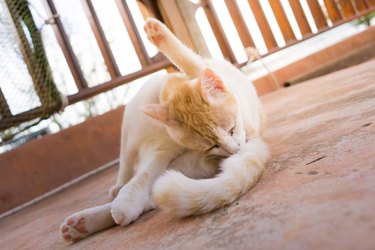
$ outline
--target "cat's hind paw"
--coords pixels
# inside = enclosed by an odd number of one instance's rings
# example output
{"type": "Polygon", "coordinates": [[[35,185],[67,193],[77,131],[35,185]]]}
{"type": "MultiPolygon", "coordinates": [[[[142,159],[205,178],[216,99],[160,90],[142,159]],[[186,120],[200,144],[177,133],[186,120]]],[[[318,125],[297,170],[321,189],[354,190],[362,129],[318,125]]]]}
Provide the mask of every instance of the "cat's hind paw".
{"type": "Polygon", "coordinates": [[[63,239],[68,242],[75,242],[80,240],[88,236],[90,234],[89,233],[86,228],[85,223],[85,217],[75,216],[74,215],[69,217],[61,224],[60,229],[60,233],[63,239]]]}
{"type": "Polygon", "coordinates": [[[166,29],[168,30],[165,26],[164,24],[157,20],[152,18],[149,18],[146,22],[144,26],[144,29],[150,42],[154,44],[155,46],[159,47],[161,44],[165,39],[166,33],[166,29]]]}

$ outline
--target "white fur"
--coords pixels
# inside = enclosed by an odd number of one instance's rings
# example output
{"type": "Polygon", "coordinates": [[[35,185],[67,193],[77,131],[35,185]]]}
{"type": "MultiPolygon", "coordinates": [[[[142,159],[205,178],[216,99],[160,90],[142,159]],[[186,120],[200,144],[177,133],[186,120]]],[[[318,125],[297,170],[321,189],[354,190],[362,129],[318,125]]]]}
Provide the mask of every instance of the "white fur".
{"type": "Polygon", "coordinates": [[[244,194],[256,183],[264,168],[264,165],[268,158],[268,149],[266,144],[259,138],[255,138],[244,145],[238,153],[228,158],[221,163],[221,173],[214,178],[199,180],[190,179],[181,173],[173,170],[169,170],[158,179],[155,184],[153,190],[153,197],[160,203],[156,204],[169,214],[182,217],[197,214],[205,213],[217,208],[231,203],[240,196],[244,194]]]}
{"type": "Polygon", "coordinates": [[[181,216],[208,212],[216,208],[230,203],[249,190],[256,182],[263,170],[264,164],[268,157],[268,151],[264,142],[257,137],[261,127],[259,99],[253,86],[240,71],[227,62],[220,62],[212,60],[204,60],[186,47],[162,24],[154,19],[149,19],[146,23],[145,28],[149,38],[166,56],[190,78],[197,78],[205,68],[209,68],[218,74],[237,101],[236,127],[232,136],[228,135],[228,131],[220,131],[223,135],[221,143],[227,146],[226,152],[236,153],[220,163],[221,172],[215,178],[209,179],[194,180],[189,178],[209,178],[218,173],[219,162],[223,159],[219,157],[210,158],[202,152],[189,150],[175,140],[164,124],[151,118],[141,111],[140,107],[151,104],[161,104],[160,95],[163,88],[171,77],[181,76],[181,74],[175,74],[155,77],[149,80],[127,106],[124,115],[122,129],[119,173],[116,184],[110,189],[110,196],[115,199],[106,205],[84,210],[68,217],[76,222],[84,218],[87,233],[77,233],[76,223],[68,227],[66,221],[61,228],[61,232],[65,240],[79,239],[117,223],[124,226],[135,220],[144,212],[154,208],[155,204],[151,197],[151,191],[163,210],[172,211],[174,215],[181,216]],[[169,196],[170,200],[163,200],[162,196],[169,196]],[[153,39],[160,34],[164,39],[153,39]],[[166,172],[167,168],[176,169],[180,172],[170,170],[166,172]],[[245,131],[255,132],[255,136],[251,133],[245,131]]]}
{"type": "MultiPolygon", "coordinates": [[[[159,175],[163,173],[173,159],[180,156],[184,149],[174,139],[165,127],[159,122],[152,120],[140,111],[139,107],[149,104],[160,104],[159,94],[171,75],[154,78],[145,84],[134,98],[127,106],[122,130],[121,147],[121,157],[119,174],[115,190],[121,185],[125,185],[112,204],[112,214],[117,224],[126,225],[137,218],[141,213],[151,191],[151,187],[159,175]],[[137,178],[147,172],[151,175],[146,179],[146,185],[140,190],[134,190],[137,183],[137,178]],[[126,183],[133,177],[132,181],[126,183]]],[[[212,69],[223,81],[227,89],[234,95],[237,102],[237,127],[234,136],[223,137],[223,145],[227,145],[228,151],[235,153],[238,147],[244,145],[246,139],[245,128],[250,127],[256,132],[260,131],[259,101],[254,87],[239,70],[226,61],[204,60],[183,45],[179,40],[175,38],[165,26],[154,19],[149,19],[145,26],[151,41],[154,35],[163,35],[163,39],[157,44],[158,48],[187,75],[193,78],[200,74],[207,67],[212,69]]],[[[215,180],[206,180],[207,185],[219,182],[215,180]]],[[[245,168],[240,163],[233,163],[245,168]]],[[[224,176],[219,178],[225,180],[224,176]]],[[[227,165],[224,161],[223,166],[227,165]]]]}

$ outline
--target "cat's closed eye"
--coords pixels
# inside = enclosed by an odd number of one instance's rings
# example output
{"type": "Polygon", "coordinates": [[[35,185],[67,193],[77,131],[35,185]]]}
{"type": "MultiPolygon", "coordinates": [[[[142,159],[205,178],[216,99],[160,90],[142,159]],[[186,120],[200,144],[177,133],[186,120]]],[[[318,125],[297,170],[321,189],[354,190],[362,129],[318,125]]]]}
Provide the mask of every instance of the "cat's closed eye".
{"type": "Polygon", "coordinates": [[[206,152],[208,152],[214,149],[220,148],[220,146],[215,144],[216,145],[213,145],[206,150],[206,152]]]}
{"type": "Polygon", "coordinates": [[[235,127],[234,125],[229,131],[229,133],[232,137],[233,136],[235,127]]]}

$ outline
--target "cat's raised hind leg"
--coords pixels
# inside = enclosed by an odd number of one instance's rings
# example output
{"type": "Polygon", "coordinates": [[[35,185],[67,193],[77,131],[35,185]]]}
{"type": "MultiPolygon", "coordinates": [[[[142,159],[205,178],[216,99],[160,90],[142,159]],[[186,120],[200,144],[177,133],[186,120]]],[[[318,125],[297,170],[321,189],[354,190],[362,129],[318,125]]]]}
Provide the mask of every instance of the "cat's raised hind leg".
{"type": "Polygon", "coordinates": [[[205,67],[204,59],[202,58],[187,47],[179,40],[175,37],[172,33],[164,24],[157,20],[152,18],[149,18],[144,25],[144,29],[147,34],[148,39],[166,56],[168,57],[170,61],[189,77],[194,78],[198,78],[205,67]]]}
{"type": "Polygon", "coordinates": [[[75,242],[97,232],[105,229],[115,225],[115,223],[110,212],[111,206],[110,202],[104,205],[83,210],[73,214],[65,219],[65,221],[61,224],[60,228],[60,232],[63,239],[68,242],[75,242]]]}

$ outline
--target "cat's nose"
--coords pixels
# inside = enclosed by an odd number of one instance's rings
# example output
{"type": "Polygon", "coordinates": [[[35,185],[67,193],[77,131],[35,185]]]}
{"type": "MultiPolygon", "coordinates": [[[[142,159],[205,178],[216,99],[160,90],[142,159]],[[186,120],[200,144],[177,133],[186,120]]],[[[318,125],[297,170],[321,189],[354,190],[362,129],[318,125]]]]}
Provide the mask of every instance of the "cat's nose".
{"type": "Polygon", "coordinates": [[[227,153],[229,154],[227,155],[230,155],[234,154],[238,152],[240,148],[238,145],[234,145],[231,147],[227,147],[222,149],[227,153]]]}

